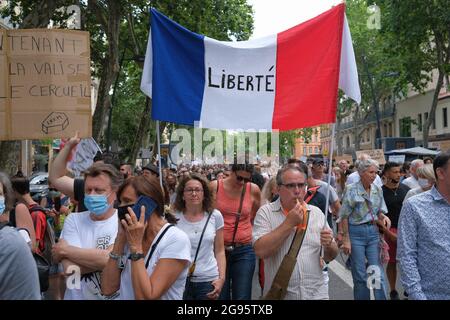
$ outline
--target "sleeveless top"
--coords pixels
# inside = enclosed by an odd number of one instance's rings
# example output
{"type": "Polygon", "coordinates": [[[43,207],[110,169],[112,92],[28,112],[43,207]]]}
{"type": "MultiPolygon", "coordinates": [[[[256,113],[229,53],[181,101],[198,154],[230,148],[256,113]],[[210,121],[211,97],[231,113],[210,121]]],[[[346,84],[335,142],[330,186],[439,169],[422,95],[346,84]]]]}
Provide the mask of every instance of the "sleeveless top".
{"type": "MultiPolygon", "coordinates": [[[[241,193],[239,193],[239,198],[231,198],[225,191],[223,185],[223,179],[218,179],[218,187],[216,197],[216,208],[222,213],[224,220],[224,241],[226,245],[231,244],[235,227],[236,215],[239,208],[241,193]]],[[[236,233],[235,240],[236,243],[252,243],[252,228],[251,217],[252,202],[251,191],[251,183],[246,183],[246,190],[244,198],[239,222],[236,233]]]]}

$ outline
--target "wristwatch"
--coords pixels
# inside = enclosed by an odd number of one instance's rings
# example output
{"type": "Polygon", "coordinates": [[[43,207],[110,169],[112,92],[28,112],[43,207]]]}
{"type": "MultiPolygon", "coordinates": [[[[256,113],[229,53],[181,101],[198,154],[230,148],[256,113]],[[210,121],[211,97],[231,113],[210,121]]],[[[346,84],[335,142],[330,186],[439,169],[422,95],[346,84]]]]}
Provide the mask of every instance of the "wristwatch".
{"type": "Polygon", "coordinates": [[[124,262],[123,261],[123,257],[125,256],[115,254],[111,252],[110,251],[109,256],[110,258],[116,261],[117,261],[117,267],[121,270],[123,270],[125,266],[124,262]]]}
{"type": "Polygon", "coordinates": [[[138,261],[136,260],[143,259],[145,257],[143,253],[130,253],[129,257],[128,258],[133,261],[138,261]]]}

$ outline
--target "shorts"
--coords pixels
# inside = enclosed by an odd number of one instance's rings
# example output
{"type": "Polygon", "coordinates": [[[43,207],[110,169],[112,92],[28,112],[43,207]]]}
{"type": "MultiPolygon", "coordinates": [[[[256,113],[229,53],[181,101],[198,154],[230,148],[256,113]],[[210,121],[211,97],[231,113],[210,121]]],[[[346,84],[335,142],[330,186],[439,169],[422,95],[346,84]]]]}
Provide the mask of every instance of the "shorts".
{"type": "MultiPolygon", "coordinates": [[[[395,240],[394,242],[389,239],[387,238],[389,237],[385,237],[385,239],[389,246],[389,264],[393,264],[397,263],[396,255],[397,253],[397,243],[395,240]]],[[[393,233],[397,235],[397,228],[390,227],[392,228],[388,229],[393,233]]]]}

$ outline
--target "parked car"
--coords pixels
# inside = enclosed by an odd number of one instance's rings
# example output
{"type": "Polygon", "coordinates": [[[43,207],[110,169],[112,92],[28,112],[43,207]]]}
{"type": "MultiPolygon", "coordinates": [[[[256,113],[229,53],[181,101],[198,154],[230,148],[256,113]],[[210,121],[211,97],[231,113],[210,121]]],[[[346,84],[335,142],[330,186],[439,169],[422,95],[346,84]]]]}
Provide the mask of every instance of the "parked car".
{"type": "Polygon", "coordinates": [[[47,196],[49,190],[48,183],[48,173],[46,172],[38,172],[40,173],[33,174],[30,178],[30,194],[33,199],[39,203],[42,198],[47,196]]]}

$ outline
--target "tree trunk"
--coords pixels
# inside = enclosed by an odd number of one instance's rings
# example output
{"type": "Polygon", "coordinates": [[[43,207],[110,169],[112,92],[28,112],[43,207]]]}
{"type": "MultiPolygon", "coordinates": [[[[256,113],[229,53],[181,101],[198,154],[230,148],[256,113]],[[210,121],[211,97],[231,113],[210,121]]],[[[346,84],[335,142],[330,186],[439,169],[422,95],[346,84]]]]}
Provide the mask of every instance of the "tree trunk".
{"type": "MultiPolygon", "coordinates": [[[[104,66],[100,81],[97,103],[93,118],[93,137],[98,143],[102,143],[107,122],[109,108],[111,108],[111,98],[109,93],[112,85],[119,72],[119,37],[121,12],[120,1],[110,0],[108,3],[108,15],[107,19],[100,19],[107,22],[107,25],[105,25],[108,42],[108,52],[104,60],[104,66]]],[[[93,10],[97,10],[94,7],[93,10]]]]}
{"type": "Polygon", "coordinates": [[[150,115],[152,103],[150,98],[146,97],[145,107],[142,114],[140,123],[136,134],[136,138],[134,141],[130,154],[129,159],[127,159],[127,163],[135,163],[139,151],[143,143],[144,138],[149,134],[150,129],[151,117],[150,115]]]}
{"type": "Polygon", "coordinates": [[[439,74],[438,79],[434,93],[433,98],[432,104],[430,110],[428,119],[425,121],[423,131],[423,147],[427,148],[428,144],[429,132],[431,124],[435,121],[435,114],[438,102],[440,90],[441,90],[443,84],[444,74],[443,70],[439,69],[439,74]]]}

